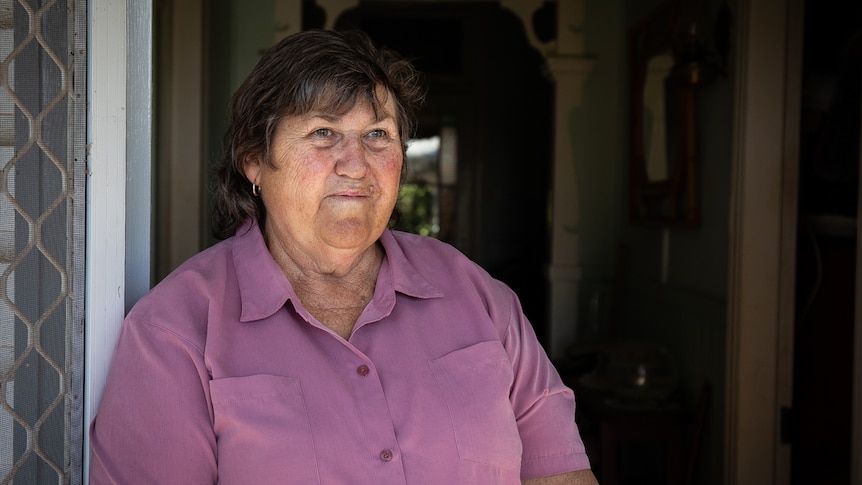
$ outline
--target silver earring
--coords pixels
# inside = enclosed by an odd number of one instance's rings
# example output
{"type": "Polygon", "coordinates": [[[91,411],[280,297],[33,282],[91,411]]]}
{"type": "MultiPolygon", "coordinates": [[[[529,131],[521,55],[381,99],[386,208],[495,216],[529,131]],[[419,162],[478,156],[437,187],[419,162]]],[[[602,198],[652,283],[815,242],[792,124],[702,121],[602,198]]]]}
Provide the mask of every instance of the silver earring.
{"type": "Polygon", "coordinates": [[[254,183],[252,183],[252,194],[255,196],[259,196],[260,194],[261,187],[258,185],[254,183]]]}

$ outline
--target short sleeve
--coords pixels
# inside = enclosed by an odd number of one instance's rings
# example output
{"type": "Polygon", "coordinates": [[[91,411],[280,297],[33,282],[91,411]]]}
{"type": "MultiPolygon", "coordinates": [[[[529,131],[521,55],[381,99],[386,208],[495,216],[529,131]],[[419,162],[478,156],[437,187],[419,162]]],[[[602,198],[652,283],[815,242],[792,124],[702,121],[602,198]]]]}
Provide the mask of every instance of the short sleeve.
{"type": "Polygon", "coordinates": [[[217,479],[216,450],[208,391],[208,375],[201,350],[192,343],[167,329],[142,320],[127,319],[122,329],[98,412],[90,428],[92,451],[90,482],[95,485],[110,483],[215,483],[217,479]]]}
{"type": "Polygon", "coordinates": [[[510,293],[509,308],[509,322],[504,345],[514,368],[514,380],[511,392],[511,400],[523,447],[521,477],[525,479],[541,477],[590,468],[590,464],[575,419],[575,397],[573,391],[564,384],[537,338],[532,326],[523,313],[514,293],[510,293]]]}

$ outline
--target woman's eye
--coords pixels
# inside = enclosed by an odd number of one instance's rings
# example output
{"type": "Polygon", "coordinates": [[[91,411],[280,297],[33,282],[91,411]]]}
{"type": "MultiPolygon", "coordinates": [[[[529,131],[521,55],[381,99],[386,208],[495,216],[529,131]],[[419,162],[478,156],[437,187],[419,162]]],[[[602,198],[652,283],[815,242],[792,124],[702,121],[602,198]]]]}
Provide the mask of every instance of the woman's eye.
{"type": "Polygon", "coordinates": [[[332,136],[332,130],[324,128],[320,129],[318,129],[313,132],[313,136],[325,138],[332,136]]]}
{"type": "Polygon", "coordinates": [[[386,137],[387,134],[385,130],[380,129],[376,130],[370,131],[368,136],[372,138],[382,138],[386,137]]]}

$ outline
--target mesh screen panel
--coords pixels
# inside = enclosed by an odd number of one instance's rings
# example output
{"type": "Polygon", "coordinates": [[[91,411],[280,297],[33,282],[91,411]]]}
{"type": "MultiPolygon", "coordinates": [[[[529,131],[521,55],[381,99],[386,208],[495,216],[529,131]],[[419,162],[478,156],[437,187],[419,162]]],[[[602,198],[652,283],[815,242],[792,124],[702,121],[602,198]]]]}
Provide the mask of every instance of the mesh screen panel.
{"type": "Polygon", "coordinates": [[[0,0],[0,211],[0,484],[82,483],[83,419],[84,232],[86,165],[85,153],[86,133],[86,1],[0,0]]]}

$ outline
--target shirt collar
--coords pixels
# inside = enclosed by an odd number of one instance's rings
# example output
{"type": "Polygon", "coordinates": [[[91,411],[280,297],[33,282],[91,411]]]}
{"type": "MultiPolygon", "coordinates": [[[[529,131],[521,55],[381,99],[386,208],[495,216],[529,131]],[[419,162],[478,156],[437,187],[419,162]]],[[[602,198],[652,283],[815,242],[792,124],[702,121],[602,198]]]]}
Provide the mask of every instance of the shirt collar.
{"type": "Polygon", "coordinates": [[[391,272],[394,290],[413,297],[423,299],[443,297],[443,295],[419,270],[413,262],[406,254],[401,245],[401,240],[396,237],[396,233],[390,230],[385,230],[381,236],[380,241],[387,253],[381,270],[381,274],[384,270],[391,272]]]}
{"type": "MultiPolygon", "coordinates": [[[[249,219],[237,231],[233,239],[233,257],[242,305],[240,320],[246,322],[263,319],[274,314],[290,299],[298,302],[298,298],[289,282],[269,252],[258,224],[254,219],[249,219]]],[[[390,230],[385,230],[380,239],[386,253],[379,275],[373,303],[377,306],[391,307],[394,301],[385,303],[379,300],[389,300],[396,291],[415,298],[425,299],[441,297],[442,293],[422,275],[413,263],[405,254],[398,240],[390,230]]]]}
{"type": "Polygon", "coordinates": [[[276,312],[291,298],[296,298],[294,291],[280,268],[270,254],[256,220],[252,218],[246,221],[237,231],[233,238],[233,251],[234,267],[240,292],[241,304],[241,312],[240,321],[245,322],[266,318],[276,312]]]}

